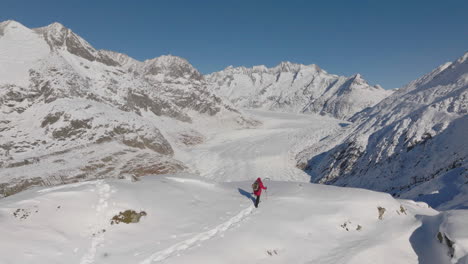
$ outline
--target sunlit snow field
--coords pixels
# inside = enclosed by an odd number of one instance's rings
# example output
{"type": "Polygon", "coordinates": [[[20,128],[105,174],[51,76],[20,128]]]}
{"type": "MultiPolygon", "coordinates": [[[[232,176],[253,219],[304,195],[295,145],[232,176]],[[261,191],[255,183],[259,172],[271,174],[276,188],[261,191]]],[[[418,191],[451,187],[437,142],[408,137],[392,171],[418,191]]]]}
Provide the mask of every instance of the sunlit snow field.
{"type": "MultiPolygon", "coordinates": [[[[447,219],[424,203],[394,199],[388,194],[359,189],[310,184],[308,175],[296,168],[294,157],[301,148],[301,144],[311,144],[345,129],[341,121],[319,116],[250,111],[263,125],[257,128],[208,132],[206,143],[190,148],[176,149],[175,156],[192,168],[192,174],[148,176],[139,181],[121,180],[100,180],[47,188],[35,188],[0,200],[0,263],[236,263],[450,263],[447,247],[435,240],[440,223],[447,219]],[[263,195],[258,210],[253,207],[250,184],[257,177],[263,177],[268,190],[263,195]],[[147,213],[136,223],[111,223],[112,218],[125,210],[147,213]],[[386,211],[379,217],[379,207],[386,211]]],[[[459,223],[449,223],[447,227],[463,233],[459,223]]],[[[462,256],[465,248],[460,244],[457,252],[462,256]]]]}

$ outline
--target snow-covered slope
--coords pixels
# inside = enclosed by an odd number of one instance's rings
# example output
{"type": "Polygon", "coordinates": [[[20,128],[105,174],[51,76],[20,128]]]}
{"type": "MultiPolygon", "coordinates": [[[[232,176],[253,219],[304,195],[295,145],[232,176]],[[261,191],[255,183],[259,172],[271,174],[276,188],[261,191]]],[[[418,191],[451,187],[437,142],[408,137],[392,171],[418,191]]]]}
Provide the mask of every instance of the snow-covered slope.
{"type": "Polygon", "coordinates": [[[33,185],[54,184],[106,177],[122,177],[133,174],[139,176],[147,174],[175,172],[187,167],[173,158],[175,146],[201,143],[207,130],[237,128],[257,124],[208,91],[206,81],[186,60],[173,56],[164,56],[143,62],[138,61],[119,53],[96,50],[86,41],[59,23],[36,29],[30,29],[14,21],[0,22],[0,196],[10,195],[33,185]]]}
{"type": "Polygon", "coordinates": [[[467,248],[463,241],[467,239],[466,227],[460,226],[461,215],[440,214],[423,203],[393,199],[390,195],[366,190],[309,184],[274,182],[265,181],[269,191],[258,209],[254,209],[249,192],[250,182],[242,182],[218,184],[205,181],[189,175],[177,175],[168,177],[147,177],[138,182],[111,180],[101,180],[50,188],[36,188],[0,200],[0,263],[7,263],[154,263],[318,263],[327,264],[358,263],[427,263],[448,264],[450,248],[436,241],[438,230],[445,230],[444,236],[452,237],[455,247],[455,261],[465,257],[467,248]],[[134,210],[134,223],[116,223],[112,218],[127,210],[134,210]],[[383,213],[379,220],[379,211],[383,213]]]}
{"type": "MultiPolygon", "coordinates": [[[[252,129],[242,129],[218,133],[214,131],[207,133],[206,143],[184,149],[176,147],[174,157],[197,169],[202,177],[234,182],[216,183],[192,175],[146,176],[139,181],[110,179],[77,183],[49,188],[33,188],[0,200],[0,263],[149,263],[339,263],[426,263],[433,264],[464,263],[468,250],[465,212],[461,210],[439,213],[423,203],[394,199],[388,194],[364,190],[311,184],[307,182],[284,182],[267,180],[285,177],[294,180],[304,180],[308,175],[294,167],[294,155],[306,144],[322,142],[337,132],[346,130],[343,124],[331,118],[258,111],[251,111],[255,118],[263,121],[263,125],[252,129]],[[250,191],[251,179],[263,176],[267,187],[258,209],[253,208],[250,191]],[[127,224],[114,222],[118,220],[140,222],[127,224]],[[240,177],[248,181],[235,182],[240,177]]],[[[22,172],[65,171],[69,162],[78,159],[95,160],[87,169],[113,175],[103,164],[112,163],[120,170],[136,165],[136,172],[151,174],[149,163],[155,171],[158,163],[143,156],[144,152],[129,148],[115,140],[42,159],[56,162],[36,163],[22,172]],[[133,153],[139,154],[133,162],[124,162],[133,153]],[[137,161],[146,166],[138,167],[137,161]]],[[[103,119],[99,115],[89,123],[93,126],[103,119]]],[[[106,128],[98,128],[96,134],[105,133],[106,128]]],[[[115,116],[116,120],[126,120],[123,116],[115,116]]],[[[65,120],[61,117],[52,126],[65,120]]],[[[169,122],[174,119],[167,118],[160,121],[169,122]]],[[[86,107],[80,110],[86,116],[86,107]]]]}
{"type": "Polygon", "coordinates": [[[12,83],[14,84],[27,86],[29,82],[29,70],[34,62],[46,57],[49,53],[49,48],[46,42],[39,35],[35,34],[29,29],[14,21],[6,21],[0,23],[0,85],[12,83]]]}
{"type": "Polygon", "coordinates": [[[255,66],[251,68],[239,67],[235,68],[231,66],[222,71],[207,75],[206,78],[210,83],[211,90],[220,96],[228,99],[237,106],[247,108],[256,108],[297,113],[315,113],[332,116],[341,119],[346,119],[358,112],[377,103],[392,93],[392,91],[386,90],[377,85],[372,87],[358,74],[351,77],[346,77],[334,75],[328,73],[316,65],[305,65],[283,62],[271,69],[264,66],[255,66]]]}
{"type": "Polygon", "coordinates": [[[430,73],[400,89],[374,107],[355,116],[348,136],[343,136],[341,141],[335,138],[325,143],[320,147],[314,146],[299,155],[300,162],[311,176],[313,182],[360,187],[389,192],[396,195],[428,201],[434,206],[443,207],[451,204],[450,208],[464,207],[468,200],[466,185],[468,174],[468,52],[456,61],[442,65],[430,73]],[[457,199],[456,203],[450,203],[453,199],[457,199]]]}

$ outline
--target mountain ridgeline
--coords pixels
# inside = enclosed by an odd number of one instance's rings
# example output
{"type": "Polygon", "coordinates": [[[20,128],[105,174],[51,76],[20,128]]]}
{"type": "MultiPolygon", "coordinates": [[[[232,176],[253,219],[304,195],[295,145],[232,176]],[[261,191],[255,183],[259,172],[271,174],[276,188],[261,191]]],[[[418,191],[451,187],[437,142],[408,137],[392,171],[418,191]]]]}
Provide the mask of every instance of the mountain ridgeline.
{"type": "Polygon", "coordinates": [[[468,52],[454,62],[444,64],[433,71],[401,88],[375,106],[358,114],[351,119],[353,123],[346,134],[325,140],[318,146],[310,147],[298,155],[299,165],[310,174],[312,182],[365,188],[388,192],[398,196],[425,201],[435,207],[452,209],[468,205],[468,191],[466,185],[468,175],[468,52]],[[444,187],[451,194],[449,195],[441,191],[444,187]]]}
{"type": "Polygon", "coordinates": [[[369,85],[359,74],[349,77],[340,76],[327,73],[316,65],[306,65],[283,62],[271,69],[264,66],[255,66],[251,68],[239,67],[235,68],[231,66],[222,71],[213,73],[206,76],[210,88],[215,94],[228,99],[236,106],[244,108],[256,108],[268,110],[297,113],[314,113],[334,117],[340,119],[347,119],[364,109],[373,106],[393,92],[389,90],[385,90],[378,85],[374,86],[369,85]]]}
{"type": "Polygon", "coordinates": [[[108,177],[137,177],[149,174],[174,173],[188,168],[174,157],[174,147],[198,144],[204,141],[203,131],[208,121],[212,127],[253,127],[259,123],[247,117],[229,103],[211,93],[203,76],[187,60],[173,56],[163,56],[141,62],[119,53],[95,49],[86,41],[69,29],[58,23],[40,28],[30,29],[15,21],[5,21],[0,24],[0,196],[7,196],[34,185],[49,185],[108,177]]]}
{"type": "MultiPolygon", "coordinates": [[[[322,115],[348,121],[353,124],[335,130],[317,142],[300,144],[301,151],[294,149],[299,168],[310,174],[311,182],[359,187],[388,192],[394,195],[427,201],[434,198],[434,192],[448,183],[459,193],[468,194],[467,183],[468,129],[468,53],[453,62],[442,65],[430,73],[395,91],[386,90],[377,85],[369,85],[360,74],[347,77],[330,74],[316,65],[306,65],[283,62],[275,67],[255,66],[251,68],[229,67],[222,71],[203,75],[185,59],[169,55],[143,61],[136,60],[124,54],[106,50],[98,50],[71,30],[58,23],[39,28],[30,29],[15,21],[0,22],[0,197],[11,195],[33,186],[62,184],[100,178],[136,178],[147,175],[183,172],[192,169],[177,158],[177,154],[205,141],[207,135],[242,128],[252,128],[262,124],[241,110],[247,108],[292,113],[306,113],[322,115]]],[[[452,208],[466,204],[450,196],[434,205],[442,208],[452,208]]]]}

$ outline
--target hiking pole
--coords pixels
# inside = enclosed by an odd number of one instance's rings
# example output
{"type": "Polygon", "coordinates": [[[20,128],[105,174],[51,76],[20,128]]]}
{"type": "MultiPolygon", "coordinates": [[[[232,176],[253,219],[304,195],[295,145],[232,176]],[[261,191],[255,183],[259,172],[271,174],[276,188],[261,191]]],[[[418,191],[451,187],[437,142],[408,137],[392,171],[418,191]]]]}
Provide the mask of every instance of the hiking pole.
{"type": "MultiPolygon", "coordinates": [[[[265,190],[266,196],[266,200],[268,200],[268,194],[267,189],[265,190]]],[[[265,180],[272,180],[268,177],[266,177],[265,180]]]]}

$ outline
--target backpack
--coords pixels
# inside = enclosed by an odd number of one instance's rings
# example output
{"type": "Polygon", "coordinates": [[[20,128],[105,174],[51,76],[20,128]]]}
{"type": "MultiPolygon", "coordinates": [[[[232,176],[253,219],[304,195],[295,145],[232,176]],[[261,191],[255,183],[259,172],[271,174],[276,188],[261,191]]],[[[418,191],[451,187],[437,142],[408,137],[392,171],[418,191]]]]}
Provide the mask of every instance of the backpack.
{"type": "Polygon", "coordinates": [[[256,180],[252,185],[252,187],[253,191],[257,191],[259,188],[259,184],[256,180]]]}

